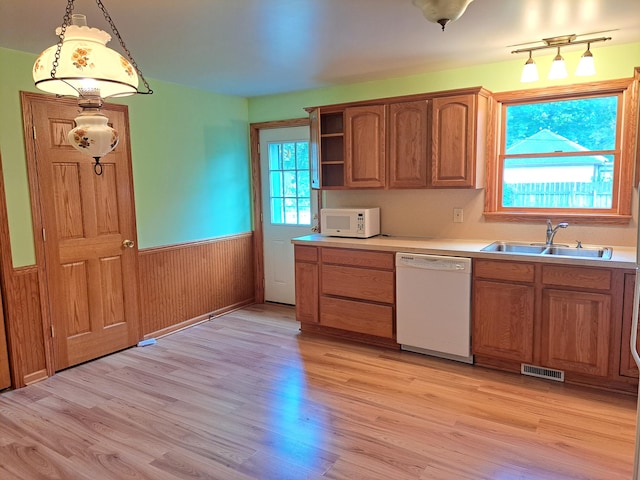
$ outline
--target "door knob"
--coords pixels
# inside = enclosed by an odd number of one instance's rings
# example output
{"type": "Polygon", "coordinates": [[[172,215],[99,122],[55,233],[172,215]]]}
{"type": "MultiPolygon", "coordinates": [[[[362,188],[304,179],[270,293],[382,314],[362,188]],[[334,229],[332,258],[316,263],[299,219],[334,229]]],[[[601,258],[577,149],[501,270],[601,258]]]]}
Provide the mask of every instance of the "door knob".
{"type": "Polygon", "coordinates": [[[133,248],[135,244],[134,241],[130,240],[124,240],[122,244],[124,248],[133,248]]]}

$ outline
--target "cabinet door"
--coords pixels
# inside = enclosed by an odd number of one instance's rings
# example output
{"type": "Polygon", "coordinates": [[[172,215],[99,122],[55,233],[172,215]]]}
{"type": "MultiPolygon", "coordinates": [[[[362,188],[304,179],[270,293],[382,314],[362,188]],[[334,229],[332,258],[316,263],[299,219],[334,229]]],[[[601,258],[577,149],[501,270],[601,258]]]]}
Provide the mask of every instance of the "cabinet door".
{"type": "Polygon", "coordinates": [[[352,188],[379,188],[384,187],[386,182],[385,143],[385,105],[375,105],[373,106],[353,107],[345,109],[345,186],[352,188]]]}
{"type": "Polygon", "coordinates": [[[475,101],[476,95],[471,94],[450,97],[434,98],[432,106],[432,151],[431,156],[430,187],[474,187],[475,161],[475,145],[476,129],[475,120],[476,114],[475,101]]]}
{"type": "Polygon", "coordinates": [[[320,125],[319,108],[315,108],[309,112],[310,128],[310,137],[311,185],[312,189],[319,189],[321,186],[321,172],[320,163],[321,153],[320,146],[321,148],[320,139],[320,125]]]}
{"type": "Polygon", "coordinates": [[[422,101],[398,103],[389,105],[389,188],[423,188],[427,186],[428,141],[429,132],[428,125],[428,101],[422,101]]]}
{"type": "Polygon", "coordinates": [[[319,280],[318,251],[317,247],[295,245],[295,301],[296,319],[301,322],[317,323],[319,320],[319,280]]]}
{"type": "Polygon", "coordinates": [[[475,280],[473,290],[473,325],[472,346],[474,354],[491,356],[491,357],[527,363],[531,363],[533,356],[534,290],[532,286],[488,281],[484,280],[475,280]]]}
{"type": "Polygon", "coordinates": [[[542,366],[578,373],[604,376],[608,375],[611,320],[611,296],[606,294],[550,289],[542,289],[541,359],[542,366]]]}
{"type": "MultiPolygon", "coordinates": [[[[631,354],[630,340],[631,336],[631,325],[632,321],[635,281],[635,274],[625,274],[623,305],[622,336],[620,348],[620,375],[629,377],[638,378],[638,369],[631,354]]],[[[636,342],[640,345],[640,340],[636,342]]]]}

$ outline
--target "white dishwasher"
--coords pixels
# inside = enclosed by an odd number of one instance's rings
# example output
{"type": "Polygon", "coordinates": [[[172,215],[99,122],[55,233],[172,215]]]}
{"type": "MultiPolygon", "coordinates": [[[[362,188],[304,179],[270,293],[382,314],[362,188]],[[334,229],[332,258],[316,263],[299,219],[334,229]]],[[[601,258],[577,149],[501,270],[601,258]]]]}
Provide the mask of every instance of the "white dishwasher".
{"type": "Polygon", "coordinates": [[[471,259],[454,257],[406,253],[396,253],[396,318],[397,340],[402,349],[473,364],[473,357],[471,351],[471,259]]]}

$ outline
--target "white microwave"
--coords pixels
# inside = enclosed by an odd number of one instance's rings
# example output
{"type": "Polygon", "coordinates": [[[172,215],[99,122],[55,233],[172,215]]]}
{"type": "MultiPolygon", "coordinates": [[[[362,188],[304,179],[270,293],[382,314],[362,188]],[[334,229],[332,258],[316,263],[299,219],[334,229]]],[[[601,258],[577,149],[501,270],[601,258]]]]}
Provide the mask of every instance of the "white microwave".
{"type": "Polygon", "coordinates": [[[321,234],[329,236],[349,237],[358,238],[368,238],[380,234],[380,208],[327,208],[321,209],[321,234]]]}

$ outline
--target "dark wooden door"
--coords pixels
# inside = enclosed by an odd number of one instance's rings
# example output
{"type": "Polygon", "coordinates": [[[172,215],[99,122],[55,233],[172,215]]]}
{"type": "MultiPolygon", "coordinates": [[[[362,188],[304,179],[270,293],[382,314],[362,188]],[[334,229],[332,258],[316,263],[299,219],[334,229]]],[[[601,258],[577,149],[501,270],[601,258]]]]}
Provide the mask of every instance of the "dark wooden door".
{"type": "Polygon", "coordinates": [[[138,302],[136,230],[128,134],[127,107],[109,104],[104,110],[111,124],[120,134],[120,144],[102,159],[103,173],[97,176],[93,168],[93,159],[77,152],[67,143],[66,134],[74,126],[73,119],[79,113],[74,101],[62,101],[49,96],[24,95],[24,100],[31,115],[34,131],[36,184],[39,195],[49,309],[51,317],[55,366],[59,370],[134,345],[140,338],[138,302]]]}

